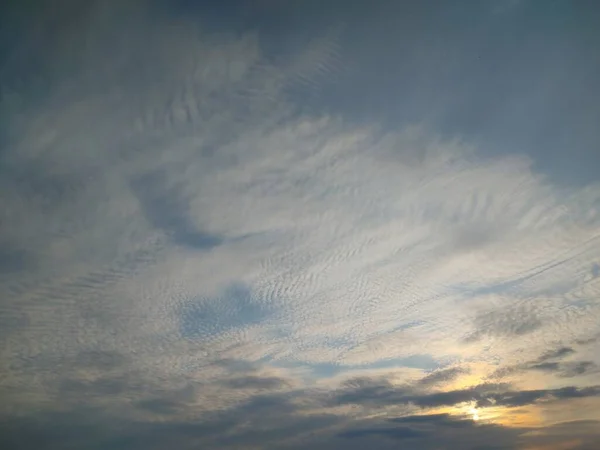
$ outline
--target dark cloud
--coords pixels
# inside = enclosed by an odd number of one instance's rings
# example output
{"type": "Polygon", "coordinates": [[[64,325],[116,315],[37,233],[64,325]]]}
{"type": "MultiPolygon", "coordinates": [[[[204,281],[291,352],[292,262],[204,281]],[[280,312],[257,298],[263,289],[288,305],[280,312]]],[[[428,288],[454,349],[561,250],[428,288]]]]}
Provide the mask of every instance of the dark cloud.
{"type": "Polygon", "coordinates": [[[165,388],[153,387],[153,389],[143,392],[137,397],[143,397],[143,399],[136,402],[136,406],[141,409],[147,411],[157,414],[172,414],[183,411],[195,403],[200,396],[199,391],[202,389],[210,389],[210,386],[194,382],[186,382],[182,387],[166,389],[165,388]]]}
{"type": "Polygon", "coordinates": [[[280,377],[264,376],[264,377],[252,375],[241,377],[233,378],[222,382],[223,386],[234,389],[273,390],[283,388],[289,386],[289,381],[280,377]]]}
{"type": "Polygon", "coordinates": [[[112,417],[109,412],[95,409],[78,408],[67,413],[56,412],[46,416],[35,416],[30,418],[14,419],[3,422],[0,426],[0,443],[2,447],[11,450],[35,448],[43,449],[82,448],[98,450],[109,449],[161,449],[171,447],[176,441],[178,448],[185,449],[197,448],[198,444],[212,444],[216,438],[234,425],[229,418],[218,420],[207,420],[202,423],[181,421],[160,422],[156,421],[137,421],[131,418],[112,417]]]}
{"type": "Polygon", "coordinates": [[[342,404],[351,403],[360,404],[377,403],[381,402],[385,404],[395,403],[394,398],[398,400],[411,392],[408,387],[403,388],[394,386],[385,380],[370,380],[367,378],[358,378],[346,382],[347,388],[343,390],[334,397],[333,403],[342,404]],[[386,403],[387,400],[391,403],[386,403]]]}
{"type": "Polygon", "coordinates": [[[563,365],[562,370],[560,376],[565,377],[572,377],[588,373],[597,371],[598,367],[597,364],[591,361],[581,361],[563,365]]]}
{"type": "MultiPolygon", "coordinates": [[[[491,423],[475,422],[464,418],[441,414],[439,415],[409,416],[391,420],[413,431],[425,433],[419,439],[407,442],[405,447],[400,439],[398,443],[400,447],[389,447],[404,449],[415,448],[438,449],[452,449],[457,448],[475,450],[484,450],[500,449],[505,450],[519,448],[565,448],[581,450],[586,449],[596,449],[599,441],[600,434],[597,430],[600,423],[595,420],[562,422],[546,427],[533,429],[521,426],[506,427],[491,423]]],[[[391,440],[395,434],[391,433],[386,436],[391,440]]]]}
{"type": "Polygon", "coordinates": [[[537,361],[541,363],[542,362],[552,359],[562,358],[569,355],[576,353],[574,349],[570,347],[562,347],[555,350],[551,350],[545,353],[539,357],[537,361]]]}
{"type": "Polygon", "coordinates": [[[482,384],[471,388],[441,392],[427,393],[417,392],[409,386],[396,387],[389,384],[376,384],[350,388],[336,395],[332,403],[341,404],[392,405],[411,404],[423,408],[432,408],[446,406],[451,406],[467,402],[476,402],[481,406],[502,406],[513,407],[533,404],[541,400],[557,400],[574,398],[595,397],[600,396],[600,386],[595,386],[580,388],[573,386],[556,389],[528,390],[518,391],[510,390],[507,384],[482,384]]]}
{"type": "MultiPolygon", "coordinates": [[[[138,401],[135,405],[141,411],[160,415],[160,419],[147,416],[130,415],[126,409],[105,408],[88,403],[89,396],[84,396],[65,413],[65,407],[41,410],[26,416],[0,419],[0,447],[10,450],[36,448],[41,450],[67,448],[156,450],[170,447],[175,441],[180,449],[257,447],[302,449],[311,448],[327,450],[364,448],[403,449],[421,448],[427,450],[443,448],[482,449],[506,449],[519,448],[526,443],[553,439],[557,442],[576,436],[586,443],[593,442],[593,429],[589,423],[570,424],[575,431],[569,432],[568,424],[539,429],[535,435],[528,435],[529,429],[474,422],[467,417],[444,414],[423,414],[389,418],[360,419],[311,411],[301,405],[314,405],[322,401],[323,392],[295,391],[263,394],[257,393],[231,407],[206,414],[199,406],[202,392],[211,387],[187,384],[184,388],[163,391],[163,396],[157,395],[158,389],[144,391],[155,396],[138,401]]],[[[416,395],[402,394],[412,403],[423,407],[447,405],[467,399],[479,399],[480,405],[523,406],[544,399],[566,400],[600,395],[600,387],[579,388],[571,387],[553,390],[521,391],[502,390],[500,384],[442,393],[416,395]]],[[[115,391],[108,379],[103,383],[91,383],[84,386],[85,390],[93,389],[98,393],[126,395],[126,391],[115,391]]],[[[345,388],[361,385],[363,390],[369,387],[366,380],[347,384],[345,388]]],[[[269,386],[273,377],[265,377],[265,383],[258,382],[258,376],[254,376],[253,383],[269,386]]],[[[381,397],[376,400],[380,406],[391,404],[381,397]]],[[[78,390],[83,386],[71,383],[68,388],[78,390]]]]}
{"type": "Polygon", "coordinates": [[[457,367],[453,368],[443,369],[435,371],[429,374],[420,380],[419,383],[426,386],[434,385],[451,381],[463,374],[468,373],[468,369],[457,367]]]}
{"type": "Polygon", "coordinates": [[[393,418],[388,420],[391,422],[404,425],[419,426],[430,426],[437,427],[441,426],[460,427],[470,426],[472,422],[463,418],[454,417],[448,414],[430,414],[426,415],[416,415],[393,418]]]}
{"type": "Polygon", "coordinates": [[[568,378],[592,372],[597,369],[597,365],[591,361],[559,361],[563,358],[576,353],[574,349],[570,347],[562,347],[555,350],[550,350],[531,362],[520,364],[499,369],[492,374],[491,378],[501,378],[513,374],[530,370],[551,373],[564,378],[568,378]]]}
{"type": "Polygon", "coordinates": [[[475,400],[486,392],[506,388],[506,385],[480,385],[473,388],[443,392],[427,393],[423,393],[416,390],[411,385],[397,386],[387,383],[375,383],[370,385],[366,384],[355,388],[351,387],[344,392],[339,393],[334,399],[334,403],[343,404],[353,403],[358,404],[395,405],[396,404],[412,404],[424,408],[444,406],[449,406],[460,403],[475,400]]]}
{"type": "Polygon", "coordinates": [[[399,440],[423,437],[425,433],[424,432],[403,427],[397,427],[393,428],[387,428],[365,429],[350,430],[339,434],[340,437],[355,439],[353,438],[369,437],[375,435],[383,436],[399,440]]]}
{"type": "Polygon", "coordinates": [[[596,397],[600,396],[600,386],[592,386],[584,388],[570,386],[565,388],[519,391],[511,391],[489,395],[485,395],[478,399],[478,403],[482,405],[487,405],[491,404],[499,406],[505,406],[512,407],[528,405],[538,402],[540,400],[561,400],[577,398],[596,397]]]}
{"type": "Polygon", "coordinates": [[[142,421],[130,419],[117,419],[100,410],[79,409],[68,413],[57,413],[47,416],[13,419],[0,423],[0,445],[7,450],[82,448],[97,450],[111,449],[115,450],[134,449],[157,450],[171,447],[176,443],[177,448],[182,450],[224,448],[289,448],[293,449],[310,448],[327,450],[356,449],[370,447],[384,449],[403,449],[422,448],[428,450],[443,448],[459,448],[469,450],[499,448],[516,448],[517,440],[528,430],[489,425],[480,426],[451,418],[434,420],[429,424],[418,423],[396,424],[392,428],[384,422],[371,423],[369,428],[354,428],[353,423],[343,418],[324,414],[314,414],[306,416],[286,412],[262,417],[245,412],[241,416],[238,410],[227,411],[214,418],[205,418],[201,421],[193,420],[142,421]]]}
{"type": "MultiPolygon", "coordinates": [[[[464,417],[458,417],[447,414],[434,414],[430,415],[415,415],[388,419],[388,424],[380,423],[377,427],[359,428],[339,433],[337,437],[348,438],[369,438],[374,436],[381,437],[396,441],[411,441],[406,445],[413,445],[417,448],[433,448],[437,445],[451,445],[456,448],[492,448],[493,443],[484,439],[486,433],[501,433],[506,430],[499,426],[490,424],[478,424],[464,417]],[[473,447],[475,441],[480,441],[476,445],[484,444],[484,447],[473,447]],[[390,427],[390,422],[396,426],[390,427]]],[[[516,436],[526,432],[525,428],[513,430],[516,436]]],[[[502,440],[506,439],[510,433],[506,433],[502,440]]],[[[507,445],[504,441],[502,445],[507,445]]]]}
{"type": "Polygon", "coordinates": [[[559,376],[565,378],[573,377],[594,371],[598,367],[593,361],[581,361],[579,362],[565,363],[549,362],[531,365],[525,368],[529,370],[537,370],[547,372],[555,373],[559,376]]]}
{"type": "Polygon", "coordinates": [[[137,402],[137,407],[144,410],[158,414],[165,415],[173,414],[180,411],[182,405],[180,401],[170,399],[160,398],[154,399],[148,399],[137,402]]]}
{"type": "Polygon", "coordinates": [[[541,371],[554,372],[558,370],[560,366],[560,364],[556,362],[544,362],[546,363],[535,364],[528,367],[531,370],[537,370],[541,371]]]}

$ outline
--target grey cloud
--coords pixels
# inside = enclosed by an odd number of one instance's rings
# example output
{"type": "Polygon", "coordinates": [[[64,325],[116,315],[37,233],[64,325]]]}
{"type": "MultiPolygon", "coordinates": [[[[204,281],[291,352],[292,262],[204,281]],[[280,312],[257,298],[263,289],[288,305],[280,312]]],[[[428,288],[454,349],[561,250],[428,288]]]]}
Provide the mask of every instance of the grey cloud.
{"type": "Polygon", "coordinates": [[[408,387],[395,387],[390,383],[384,380],[370,380],[367,378],[361,378],[348,381],[340,392],[335,396],[332,402],[333,404],[356,403],[377,403],[381,401],[385,402],[387,398],[391,403],[395,403],[394,398],[399,399],[410,392],[408,387]]]}
{"type": "Polygon", "coordinates": [[[469,251],[476,250],[491,242],[496,238],[497,238],[500,231],[491,225],[476,224],[478,225],[472,225],[468,227],[458,227],[458,229],[455,233],[452,241],[454,248],[459,251],[469,251]]]}
{"type": "Polygon", "coordinates": [[[597,364],[591,361],[581,361],[579,362],[567,363],[563,364],[561,368],[561,372],[558,376],[565,377],[573,377],[590,373],[597,372],[598,368],[597,364]]]}
{"type": "MultiPolygon", "coordinates": [[[[197,393],[210,387],[204,386],[198,390],[190,386],[165,392],[163,396],[156,396],[139,401],[135,404],[140,410],[161,415],[160,420],[130,416],[127,410],[119,411],[79,403],[67,411],[41,410],[26,416],[0,419],[0,446],[9,449],[38,448],[42,450],[58,448],[125,449],[162,449],[176,442],[180,449],[207,448],[235,448],[252,445],[273,448],[359,449],[367,445],[379,448],[423,448],[427,450],[440,448],[491,449],[508,449],[538,437],[527,437],[529,429],[474,422],[466,418],[447,414],[415,415],[391,418],[363,419],[341,415],[308,412],[302,404],[316,405],[322,400],[323,392],[300,391],[254,395],[234,406],[209,415],[202,415],[200,421],[187,418],[197,416],[197,393]]],[[[479,400],[480,406],[494,405],[519,406],[534,403],[543,399],[566,400],[600,395],[600,387],[529,391],[502,390],[502,386],[481,386],[471,389],[409,397],[411,402],[425,407],[447,405],[467,399],[479,400]]],[[[542,428],[541,432],[560,440],[574,437],[567,426],[560,428],[542,428]]],[[[577,424],[577,436],[591,442],[590,430],[579,433],[585,424],[577,424]]],[[[383,396],[375,399],[381,407],[390,403],[383,396]]],[[[98,383],[99,392],[106,392],[98,383]]],[[[158,390],[145,391],[156,394],[158,390]]]]}
{"type": "Polygon", "coordinates": [[[218,298],[193,298],[179,306],[179,326],[181,334],[184,338],[193,340],[208,339],[219,333],[240,327],[255,324],[267,318],[271,312],[270,306],[266,305],[257,298],[254,292],[243,284],[234,284],[227,287],[218,298]]]}
{"type": "Polygon", "coordinates": [[[560,364],[556,362],[544,362],[546,363],[535,364],[527,367],[531,370],[535,370],[552,372],[557,371],[560,366],[560,364]]]}
{"type": "Polygon", "coordinates": [[[182,405],[181,402],[176,400],[163,398],[157,398],[153,399],[148,399],[137,402],[137,407],[154,413],[166,415],[173,414],[181,410],[182,405]]]}
{"type": "Polygon", "coordinates": [[[417,425],[434,426],[440,426],[463,427],[472,425],[471,421],[464,420],[464,418],[460,418],[454,417],[448,414],[429,414],[427,415],[416,415],[393,418],[388,420],[391,422],[403,425],[409,425],[413,426],[417,425]]]}
{"type": "Polygon", "coordinates": [[[594,279],[599,277],[600,275],[600,264],[596,263],[595,262],[592,266],[591,273],[592,278],[594,279]]]}
{"type": "Polygon", "coordinates": [[[560,377],[567,378],[574,377],[595,371],[598,366],[592,361],[559,361],[565,357],[577,353],[572,347],[562,347],[555,350],[551,350],[543,354],[538,358],[530,362],[502,368],[497,370],[492,374],[491,378],[501,378],[513,374],[530,370],[551,373],[555,374],[560,377]]]}
{"type": "Polygon", "coordinates": [[[393,385],[384,377],[378,377],[361,376],[359,377],[354,377],[344,381],[343,383],[343,387],[349,389],[367,389],[371,387],[384,387],[389,388],[393,385]]]}
{"type": "Polygon", "coordinates": [[[49,171],[47,167],[44,167],[43,162],[25,160],[21,161],[17,159],[17,161],[6,161],[0,168],[0,182],[3,188],[15,195],[25,198],[35,203],[38,208],[46,213],[65,214],[64,207],[77,198],[80,191],[86,187],[86,180],[93,174],[83,170],[79,173],[72,173],[65,171],[49,171]]]}
{"type": "Polygon", "coordinates": [[[570,347],[561,347],[557,349],[549,351],[540,356],[537,361],[542,362],[552,359],[562,358],[575,353],[574,349],[570,347]]]}
{"type": "Polygon", "coordinates": [[[349,388],[335,396],[332,402],[335,404],[345,404],[349,403],[379,405],[410,404],[424,408],[443,406],[449,406],[463,402],[475,400],[486,393],[506,389],[506,385],[502,384],[485,384],[479,385],[473,388],[443,392],[423,393],[416,390],[411,385],[399,386],[394,386],[388,383],[376,383],[369,385],[349,388]]]}
{"type": "Polygon", "coordinates": [[[458,377],[463,374],[468,373],[467,369],[459,367],[453,367],[455,368],[444,369],[438,370],[431,373],[426,376],[419,381],[420,384],[428,386],[443,383],[454,380],[458,377]]]}
{"type": "Polygon", "coordinates": [[[217,436],[224,431],[225,421],[219,421],[217,427],[214,422],[198,423],[174,422],[176,423],[141,422],[131,419],[118,420],[105,411],[81,408],[64,413],[56,412],[49,416],[23,419],[14,419],[1,424],[2,431],[0,440],[4,447],[11,450],[33,448],[47,449],[70,448],[86,448],[98,450],[109,448],[116,449],[136,448],[157,449],[165,448],[177,441],[180,448],[193,448],[199,441],[210,442],[213,437],[217,436]]]}
{"type": "Polygon", "coordinates": [[[94,374],[89,374],[84,371],[79,374],[68,375],[63,373],[56,374],[57,392],[56,400],[74,405],[91,405],[98,401],[105,401],[120,402],[144,398],[148,389],[159,390],[159,384],[155,381],[151,380],[139,373],[131,373],[126,370],[120,370],[115,372],[98,372],[94,374]]]}
{"type": "Polygon", "coordinates": [[[120,378],[101,378],[94,380],[72,379],[65,379],[60,384],[59,390],[62,400],[76,400],[78,402],[91,397],[98,397],[117,396],[123,394],[132,394],[131,386],[124,380],[120,378]]]}
{"type": "Polygon", "coordinates": [[[235,389],[249,389],[272,390],[289,387],[289,381],[283,378],[270,376],[263,376],[249,375],[249,376],[233,378],[222,382],[223,386],[235,389]]]}
{"type": "Polygon", "coordinates": [[[533,438],[531,444],[544,448],[545,445],[551,448],[559,442],[568,442],[568,448],[575,450],[594,450],[598,448],[598,442],[600,442],[600,421],[596,420],[572,420],[554,424],[548,427],[543,428],[537,437],[533,438]]]}
{"type": "MultiPolygon", "coordinates": [[[[407,416],[391,419],[399,427],[389,427],[382,423],[374,423],[369,428],[363,427],[348,432],[338,433],[339,437],[358,438],[361,445],[377,445],[381,448],[408,449],[416,448],[435,449],[452,449],[457,448],[473,450],[506,450],[518,448],[551,448],[555,445],[565,445],[578,450],[596,449],[599,434],[597,430],[599,422],[594,420],[566,422],[535,429],[537,433],[531,433],[534,428],[522,427],[504,427],[496,424],[476,422],[460,417],[455,417],[444,414],[407,416]],[[374,437],[383,437],[391,443],[388,447],[384,441],[377,441],[374,437]]],[[[345,445],[351,445],[348,440],[345,445]]]]}
{"type": "Polygon", "coordinates": [[[389,383],[369,386],[350,388],[338,394],[333,398],[332,403],[339,404],[391,405],[410,404],[423,408],[430,408],[456,405],[461,403],[475,401],[481,406],[489,406],[493,405],[513,407],[533,404],[541,400],[557,400],[574,398],[595,397],[600,396],[600,386],[592,386],[584,388],[580,388],[573,386],[556,389],[513,391],[505,384],[482,384],[466,389],[429,393],[421,393],[417,392],[409,386],[392,387],[389,383]]]}
{"type": "Polygon", "coordinates": [[[266,421],[251,415],[241,417],[237,411],[226,412],[218,417],[201,421],[142,421],[130,419],[118,420],[101,411],[80,409],[69,413],[57,413],[48,417],[23,418],[0,422],[0,445],[9,450],[36,448],[41,450],[63,448],[115,449],[146,449],[150,450],[168,448],[175,442],[183,450],[199,448],[233,448],[259,446],[277,449],[289,448],[293,449],[310,448],[325,450],[357,449],[368,447],[390,450],[421,448],[428,450],[444,448],[459,448],[467,450],[505,450],[517,448],[524,444],[544,444],[560,442],[577,437],[584,445],[577,449],[592,449],[595,436],[592,427],[598,424],[563,424],[541,430],[534,436],[529,435],[530,428],[506,427],[489,424],[477,424],[467,420],[440,415],[430,417],[412,416],[394,419],[392,428],[389,421],[373,420],[366,424],[357,424],[344,418],[318,414],[304,417],[287,413],[271,416],[266,421]],[[241,422],[252,425],[248,427],[238,427],[241,422]],[[570,432],[569,427],[576,427],[570,432]]]}
{"type": "MultiPolygon", "coordinates": [[[[269,355],[311,377],[343,375],[344,371],[367,370],[368,364],[337,364],[347,349],[368,340],[375,356],[406,352],[421,337],[434,355],[396,358],[388,364],[433,369],[461,332],[445,315],[453,304],[452,320],[471,306],[446,297],[444,271],[469,263],[438,265],[437,238],[454,240],[453,252],[480,251],[517,231],[532,259],[552,259],[567,241],[574,242],[596,225],[595,190],[566,193],[538,173],[571,164],[583,168],[570,183],[597,178],[597,105],[594,99],[597,62],[594,14],[583,14],[581,5],[565,11],[545,7],[505,21],[488,16],[489,2],[351,2],[136,0],[122,2],[59,0],[47,8],[21,1],[37,18],[13,23],[0,14],[0,195],[7,193],[15,205],[29,201],[18,221],[1,207],[0,277],[8,279],[45,261],[65,261],[38,277],[1,293],[0,335],[18,328],[0,354],[0,391],[12,396],[0,409],[0,449],[195,449],[262,448],[361,449],[512,449],[539,443],[523,429],[481,424],[445,415],[362,419],[362,409],[389,417],[388,410],[421,410],[473,401],[482,406],[516,407],[600,396],[599,387],[570,386],[560,389],[521,390],[499,383],[442,392],[442,385],[466,372],[459,367],[440,369],[401,387],[384,378],[353,378],[335,390],[312,390],[254,362],[210,359],[247,351],[249,361],[269,355]],[[410,174],[379,160],[379,153],[404,152],[394,135],[379,137],[379,129],[430,120],[443,142],[427,138],[427,146],[444,147],[438,154],[455,158],[454,147],[446,152],[444,136],[464,136],[481,147],[476,154],[430,171],[423,146],[416,144],[410,174]],[[329,38],[294,57],[313,30],[333,20],[349,20],[340,54],[349,62],[332,84],[330,55],[337,51],[329,38]],[[283,231],[233,255],[210,251],[246,237],[223,230],[246,228],[283,231]],[[487,165],[496,148],[524,151],[535,161],[512,178],[513,165],[487,165]],[[44,247],[19,230],[29,217],[41,234],[58,232],[60,238],[44,247]],[[385,333],[404,320],[424,325],[392,342],[385,333]],[[212,274],[227,287],[216,296],[203,296],[204,285],[214,282],[195,273],[212,274]],[[26,41],[5,59],[5,40],[15,32],[26,41]],[[161,254],[168,256],[147,285],[138,284],[161,254]],[[495,218],[521,202],[507,215],[520,226],[510,227],[495,218]],[[197,23],[219,30],[219,36],[198,35],[197,23]],[[244,81],[227,81],[227,71],[237,65],[244,81]],[[147,227],[166,236],[147,246],[147,227]],[[500,173],[500,184],[486,189],[491,173],[500,173]],[[123,213],[123,227],[102,212],[123,213]],[[565,208],[567,227],[552,215],[565,208]],[[17,238],[3,235],[7,218],[17,238]],[[89,188],[87,180],[91,172],[102,180],[89,188]],[[238,35],[259,28],[257,33],[238,42],[238,35]],[[415,246],[395,237],[416,236],[415,246]],[[511,196],[523,187],[525,201],[511,196]],[[83,221],[70,233],[73,217],[83,221]],[[358,408],[328,408],[354,403],[358,408]],[[219,73],[207,82],[204,72],[219,73]]],[[[513,341],[546,327],[544,312],[533,301],[515,308],[505,304],[475,317],[470,342],[489,337],[513,341]]],[[[593,361],[562,361],[575,351],[566,346],[510,371],[536,370],[566,378],[593,373],[597,368],[593,361]]],[[[596,423],[571,423],[535,431],[581,440],[581,448],[592,448],[596,423]]],[[[508,241],[514,258],[497,264],[492,251],[483,277],[521,268],[521,246],[508,241]]],[[[509,294],[539,282],[535,274],[472,292],[509,294]]],[[[586,289],[593,289],[600,269],[586,262],[586,289]]],[[[561,322],[558,334],[581,323],[580,318],[561,322]]],[[[372,362],[371,369],[384,370],[388,361],[372,362]]]]}
{"type": "Polygon", "coordinates": [[[254,363],[242,360],[230,359],[219,359],[214,362],[215,365],[226,369],[231,373],[250,372],[256,371],[260,366],[254,363]]]}
{"type": "MultiPolygon", "coordinates": [[[[238,397],[243,400],[236,406],[237,415],[257,413],[276,416],[280,413],[291,413],[296,409],[291,400],[294,394],[293,380],[267,374],[259,375],[253,366],[248,374],[242,369],[236,376],[223,379],[223,375],[196,382],[185,377],[165,383],[140,371],[132,372],[129,362],[126,358],[106,352],[87,352],[65,361],[72,363],[61,365],[53,364],[55,383],[47,383],[54,400],[66,407],[76,409],[83,406],[96,407],[109,404],[114,408],[130,404],[140,411],[159,415],[169,419],[188,414],[206,414],[212,407],[205,402],[215,392],[219,392],[226,396],[235,391],[240,390],[238,397]],[[94,354],[99,355],[99,361],[91,360],[94,354]]],[[[226,377],[236,373],[229,373],[226,377]]]]}
{"type": "Polygon", "coordinates": [[[89,368],[93,368],[105,371],[121,367],[130,362],[130,358],[121,353],[114,351],[91,349],[93,350],[85,350],[78,353],[74,359],[74,363],[79,366],[89,368]]]}
{"type": "Polygon", "coordinates": [[[180,412],[184,412],[200,398],[202,389],[211,389],[210,384],[194,382],[185,382],[184,386],[177,388],[173,387],[167,388],[160,388],[153,385],[153,389],[143,392],[136,397],[143,397],[136,402],[136,407],[143,410],[162,415],[172,415],[180,412]]]}
{"type": "Polygon", "coordinates": [[[502,393],[483,396],[482,398],[478,399],[478,403],[482,405],[488,405],[492,404],[497,405],[512,407],[522,406],[536,403],[540,400],[560,400],[577,398],[596,397],[600,396],[600,386],[592,386],[584,388],[571,386],[563,388],[540,390],[518,391],[510,391],[502,393]]]}
{"type": "Polygon", "coordinates": [[[402,440],[414,438],[419,438],[424,436],[426,432],[403,427],[396,427],[394,428],[384,428],[362,429],[350,430],[339,434],[340,437],[352,439],[372,436],[376,435],[388,437],[394,439],[402,440]]]}
{"type": "Polygon", "coordinates": [[[575,342],[579,345],[585,346],[586,345],[594,344],[600,340],[600,334],[597,334],[593,336],[588,338],[583,339],[579,339],[575,342]]]}
{"type": "Polygon", "coordinates": [[[582,375],[593,371],[598,367],[593,361],[581,361],[579,362],[571,362],[567,363],[549,362],[524,366],[523,370],[537,370],[547,372],[556,373],[558,376],[566,378],[582,375]]]}
{"type": "Polygon", "coordinates": [[[19,365],[14,367],[20,370],[31,371],[38,373],[52,373],[57,377],[69,375],[77,371],[91,371],[101,372],[104,377],[122,371],[128,370],[132,358],[120,352],[101,349],[90,349],[80,351],[73,355],[39,355],[21,360],[19,365]]]}
{"type": "Polygon", "coordinates": [[[145,216],[150,224],[166,233],[177,244],[201,250],[209,250],[224,243],[224,237],[202,231],[195,225],[190,213],[188,201],[184,193],[176,183],[170,183],[167,174],[164,169],[144,174],[131,182],[131,186],[139,201],[145,216]]]}
{"type": "MultiPolygon", "coordinates": [[[[501,427],[491,424],[476,424],[472,420],[447,414],[433,414],[429,415],[419,415],[405,416],[387,420],[397,426],[391,427],[382,422],[378,427],[364,428],[359,428],[338,434],[339,437],[348,438],[362,438],[374,436],[379,436],[398,441],[411,440],[411,444],[419,447],[424,444],[436,442],[441,443],[444,436],[449,437],[456,433],[466,434],[474,432],[482,436],[487,432],[501,429],[501,427]]],[[[452,445],[457,447],[460,443],[453,439],[452,445]]],[[[524,433],[527,429],[521,429],[516,433],[524,433]]]]}
{"type": "Polygon", "coordinates": [[[522,307],[514,308],[509,306],[501,309],[478,314],[475,319],[474,323],[476,330],[465,338],[467,342],[477,341],[487,336],[498,337],[517,337],[526,335],[542,327],[543,323],[537,316],[534,310],[522,307]]]}
{"type": "Polygon", "coordinates": [[[9,275],[20,272],[31,267],[33,263],[32,257],[26,251],[9,244],[0,242],[0,276],[9,275]]]}

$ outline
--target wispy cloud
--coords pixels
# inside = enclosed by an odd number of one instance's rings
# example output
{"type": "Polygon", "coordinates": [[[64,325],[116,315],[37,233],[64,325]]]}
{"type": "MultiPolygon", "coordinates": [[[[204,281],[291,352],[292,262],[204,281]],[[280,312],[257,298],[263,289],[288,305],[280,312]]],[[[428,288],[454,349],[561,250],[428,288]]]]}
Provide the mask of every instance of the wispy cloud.
{"type": "MultiPolygon", "coordinates": [[[[564,186],[542,172],[530,156],[509,149],[494,153],[471,135],[445,132],[428,120],[394,121],[394,126],[302,102],[304,93],[326,94],[326,78],[353,68],[340,43],[348,28],[333,26],[306,41],[290,39],[282,53],[272,49],[259,31],[213,30],[201,13],[167,10],[163,3],[128,1],[119,6],[97,1],[77,8],[69,1],[26,22],[26,38],[0,72],[2,125],[0,140],[0,363],[0,433],[8,438],[7,448],[23,446],[160,448],[176,441],[184,448],[307,448],[363,448],[366,439],[394,449],[400,441],[426,450],[453,441],[459,448],[482,448],[495,435],[499,446],[541,445],[553,433],[568,438],[560,423],[532,433],[532,427],[464,420],[464,406],[503,411],[585,402],[595,405],[600,391],[592,379],[600,363],[595,350],[600,313],[600,186],[593,183],[564,186]]],[[[596,437],[592,425],[577,423],[586,430],[583,447],[596,437]]],[[[357,109],[359,94],[349,93],[346,102],[357,109]]]]}

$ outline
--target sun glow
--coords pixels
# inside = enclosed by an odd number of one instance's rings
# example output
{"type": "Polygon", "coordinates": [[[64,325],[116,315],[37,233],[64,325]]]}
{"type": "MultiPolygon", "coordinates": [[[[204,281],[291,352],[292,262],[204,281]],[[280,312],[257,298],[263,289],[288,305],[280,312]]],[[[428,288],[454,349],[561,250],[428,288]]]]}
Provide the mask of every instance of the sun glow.
{"type": "Polygon", "coordinates": [[[469,414],[472,416],[472,420],[474,421],[478,421],[479,419],[479,413],[477,409],[473,407],[469,410],[469,414]]]}

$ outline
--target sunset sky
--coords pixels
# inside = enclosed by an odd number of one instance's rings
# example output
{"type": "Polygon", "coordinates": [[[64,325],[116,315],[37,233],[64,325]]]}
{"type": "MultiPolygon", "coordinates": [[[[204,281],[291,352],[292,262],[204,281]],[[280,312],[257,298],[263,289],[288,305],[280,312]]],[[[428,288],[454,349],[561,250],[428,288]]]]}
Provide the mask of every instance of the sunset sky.
{"type": "Polygon", "coordinates": [[[216,2],[184,0],[32,0],[4,2],[0,9],[0,449],[16,449],[244,449],[596,450],[600,448],[600,38],[600,2],[583,0],[221,0],[216,2]]]}

